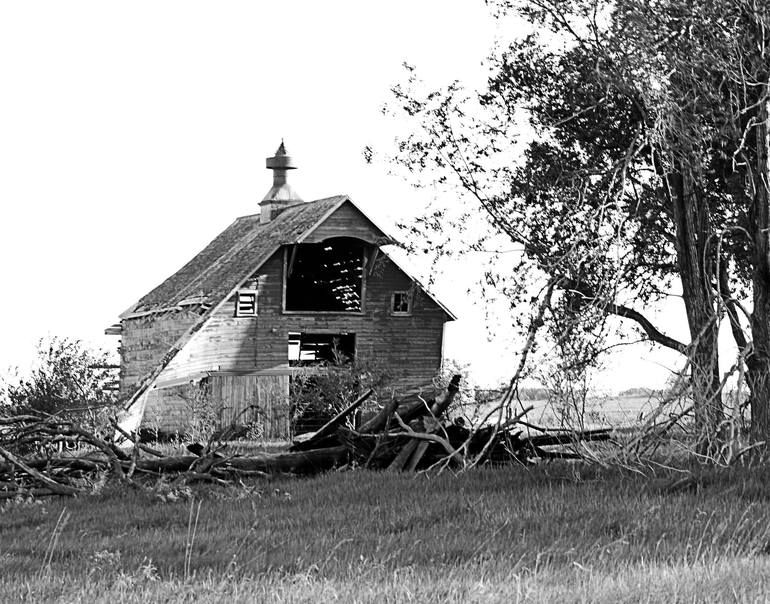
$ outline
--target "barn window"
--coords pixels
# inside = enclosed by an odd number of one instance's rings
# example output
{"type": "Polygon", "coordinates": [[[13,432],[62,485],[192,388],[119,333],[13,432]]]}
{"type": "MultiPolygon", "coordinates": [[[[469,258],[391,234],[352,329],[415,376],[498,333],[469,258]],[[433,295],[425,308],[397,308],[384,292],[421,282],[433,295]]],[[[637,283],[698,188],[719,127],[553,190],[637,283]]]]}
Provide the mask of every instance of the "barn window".
{"type": "Polygon", "coordinates": [[[318,244],[300,244],[288,249],[286,256],[286,273],[285,310],[303,312],[362,312],[364,251],[364,242],[356,239],[343,237],[330,239],[318,244]]]}
{"type": "Polygon", "coordinates": [[[236,316],[238,317],[257,316],[257,290],[241,290],[237,292],[236,303],[236,316]]]}
{"type": "Polygon", "coordinates": [[[391,311],[393,315],[411,315],[411,296],[409,291],[395,291],[392,296],[391,311]]]}
{"type": "Polygon", "coordinates": [[[290,366],[314,365],[323,364],[342,364],[355,358],[355,334],[347,333],[326,333],[322,334],[312,333],[290,332],[288,339],[288,358],[290,366]]]}

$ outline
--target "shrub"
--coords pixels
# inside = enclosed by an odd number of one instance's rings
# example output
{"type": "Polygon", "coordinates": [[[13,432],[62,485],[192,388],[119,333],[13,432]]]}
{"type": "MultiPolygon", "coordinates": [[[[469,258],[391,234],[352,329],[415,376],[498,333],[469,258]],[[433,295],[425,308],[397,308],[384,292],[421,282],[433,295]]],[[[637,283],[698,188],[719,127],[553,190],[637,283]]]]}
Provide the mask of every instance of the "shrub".
{"type": "Polygon", "coordinates": [[[317,429],[370,388],[377,389],[385,384],[389,376],[386,370],[376,362],[365,360],[348,361],[335,359],[335,361],[321,365],[310,367],[305,371],[293,376],[290,387],[291,413],[291,430],[296,434],[317,429]]]}
{"type": "Polygon", "coordinates": [[[26,411],[65,415],[81,424],[84,428],[99,431],[108,430],[108,418],[115,412],[117,405],[117,395],[111,388],[116,378],[109,366],[109,357],[107,352],[90,350],[81,341],[55,337],[40,339],[37,345],[37,363],[28,378],[6,377],[2,394],[4,411],[8,413],[22,413],[26,411]]]}

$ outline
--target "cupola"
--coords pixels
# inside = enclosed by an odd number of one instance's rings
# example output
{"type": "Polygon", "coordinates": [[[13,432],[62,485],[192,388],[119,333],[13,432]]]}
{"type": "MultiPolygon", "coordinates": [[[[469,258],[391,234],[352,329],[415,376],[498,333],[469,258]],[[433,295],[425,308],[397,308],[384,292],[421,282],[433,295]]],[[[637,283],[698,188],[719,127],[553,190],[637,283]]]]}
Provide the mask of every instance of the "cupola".
{"type": "Polygon", "coordinates": [[[269,222],[288,206],[303,202],[301,198],[287,181],[288,171],[296,169],[293,159],[287,152],[283,140],[274,156],[266,158],[266,168],[273,170],[273,185],[264,198],[260,203],[260,222],[265,223],[269,222]]]}

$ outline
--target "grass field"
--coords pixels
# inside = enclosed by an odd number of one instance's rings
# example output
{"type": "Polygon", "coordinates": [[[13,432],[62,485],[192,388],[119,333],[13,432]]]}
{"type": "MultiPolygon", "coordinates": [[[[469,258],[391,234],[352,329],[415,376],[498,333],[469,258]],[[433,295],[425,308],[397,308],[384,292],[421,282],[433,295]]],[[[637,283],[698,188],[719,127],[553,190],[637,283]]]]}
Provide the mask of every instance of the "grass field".
{"type": "Polygon", "coordinates": [[[160,488],[151,493],[107,487],[101,494],[83,498],[7,503],[0,509],[0,601],[112,602],[183,601],[293,602],[370,601],[411,602],[536,601],[540,602],[617,601],[764,601],[770,590],[770,500],[766,486],[770,469],[742,467],[728,474],[713,470],[700,473],[698,485],[684,492],[669,493],[667,488],[679,474],[662,470],[652,475],[566,464],[546,464],[533,469],[509,468],[433,477],[355,471],[327,474],[316,478],[255,483],[248,489],[203,488],[194,492],[160,488]]]}

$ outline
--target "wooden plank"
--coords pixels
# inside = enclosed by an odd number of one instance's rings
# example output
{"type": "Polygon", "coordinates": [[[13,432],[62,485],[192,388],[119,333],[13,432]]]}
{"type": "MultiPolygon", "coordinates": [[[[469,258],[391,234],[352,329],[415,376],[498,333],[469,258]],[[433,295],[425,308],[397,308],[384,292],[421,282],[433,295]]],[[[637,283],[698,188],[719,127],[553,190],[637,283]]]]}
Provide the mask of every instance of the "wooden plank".
{"type": "Polygon", "coordinates": [[[346,408],[340,412],[307,439],[294,444],[289,450],[298,451],[312,449],[318,441],[334,433],[339,425],[359,407],[366,400],[373,394],[373,390],[369,389],[346,408]]]}
{"type": "Polygon", "coordinates": [[[389,418],[395,411],[399,403],[397,398],[394,395],[389,402],[373,417],[366,422],[359,428],[358,432],[363,434],[377,432],[385,427],[389,418]]]}
{"type": "Polygon", "coordinates": [[[412,439],[404,445],[388,467],[387,470],[391,472],[397,472],[402,470],[409,459],[417,448],[418,442],[416,439],[412,439]]]}

